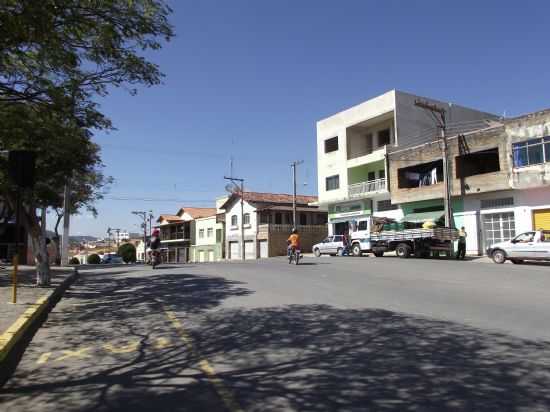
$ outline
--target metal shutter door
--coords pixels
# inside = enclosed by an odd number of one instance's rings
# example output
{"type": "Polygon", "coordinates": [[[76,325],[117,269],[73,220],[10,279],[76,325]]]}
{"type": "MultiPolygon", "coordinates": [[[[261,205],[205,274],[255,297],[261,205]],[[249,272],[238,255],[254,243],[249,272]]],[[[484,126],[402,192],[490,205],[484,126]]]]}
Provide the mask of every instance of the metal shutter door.
{"type": "Polygon", "coordinates": [[[542,229],[546,230],[550,230],[550,209],[545,209],[547,210],[537,210],[533,211],[534,228],[532,229],[537,230],[542,229]]]}

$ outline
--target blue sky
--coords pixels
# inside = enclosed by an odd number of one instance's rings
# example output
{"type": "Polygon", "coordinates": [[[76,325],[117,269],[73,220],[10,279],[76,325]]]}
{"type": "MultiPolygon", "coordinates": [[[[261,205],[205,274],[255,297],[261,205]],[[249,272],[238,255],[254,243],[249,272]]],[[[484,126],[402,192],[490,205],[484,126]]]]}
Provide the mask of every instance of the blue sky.
{"type": "Polygon", "coordinates": [[[254,0],[210,1],[173,0],[169,3],[175,9],[171,19],[177,36],[160,51],[148,55],[166,75],[163,86],[139,90],[137,97],[116,89],[101,102],[102,110],[111,117],[117,129],[109,134],[98,133],[94,139],[101,144],[106,173],[117,179],[106,199],[98,203],[99,217],[94,219],[86,213],[73,217],[71,234],[104,236],[108,226],[137,231],[139,222],[131,210],[153,210],[155,215],[175,212],[182,206],[213,206],[215,198],[224,194],[223,175],[229,173],[230,157],[234,156],[234,174],[246,179],[246,188],[256,191],[291,192],[290,162],[295,159],[305,160],[299,168],[300,193],[316,194],[315,125],[316,121],[393,88],[510,116],[550,107],[550,54],[548,50],[550,1],[505,2],[499,1],[346,1],[296,0],[260,1],[254,0]],[[139,200],[144,198],[163,199],[151,202],[139,200]]]}

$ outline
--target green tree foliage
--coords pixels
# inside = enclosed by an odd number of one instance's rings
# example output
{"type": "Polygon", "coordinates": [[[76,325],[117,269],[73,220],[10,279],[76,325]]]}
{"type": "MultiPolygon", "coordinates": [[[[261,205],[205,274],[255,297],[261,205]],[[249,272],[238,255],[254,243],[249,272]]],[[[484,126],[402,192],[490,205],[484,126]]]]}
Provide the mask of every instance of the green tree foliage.
{"type": "Polygon", "coordinates": [[[90,254],[87,259],[87,263],[90,264],[94,265],[96,264],[100,264],[101,262],[100,256],[97,254],[90,254]]]}
{"type": "Polygon", "coordinates": [[[124,243],[119,247],[118,251],[118,255],[122,257],[123,261],[126,263],[135,263],[136,261],[136,249],[134,245],[130,243],[124,243]]]}
{"type": "Polygon", "coordinates": [[[69,264],[74,265],[79,265],[80,263],[79,259],[75,257],[74,257],[70,259],[69,264]]]}
{"type": "MultiPolygon", "coordinates": [[[[159,84],[163,76],[158,66],[146,59],[143,54],[160,48],[162,39],[168,40],[175,34],[167,19],[172,10],[161,0],[0,0],[0,149],[28,149],[37,151],[37,186],[24,194],[22,220],[31,237],[35,254],[39,284],[49,284],[49,269],[44,234],[40,229],[35,210],[41,207],[60,208],[64,184],[71,177],[74,189],[71,193],[71,214],[84,207],[93,212],[93,202],[100,198],[110,178],[103,176],[99,147],[91,141],[93,130],[112,128],[111,121],[99,111],[97,96],[107,96],[110,86],[127,88],[134,95],[137,85],[152,86],[159,84]]],[[[5,178],[4,165],[0,165],[0,193],[13,210],[15,204],[14,191],[5,178]]]]}

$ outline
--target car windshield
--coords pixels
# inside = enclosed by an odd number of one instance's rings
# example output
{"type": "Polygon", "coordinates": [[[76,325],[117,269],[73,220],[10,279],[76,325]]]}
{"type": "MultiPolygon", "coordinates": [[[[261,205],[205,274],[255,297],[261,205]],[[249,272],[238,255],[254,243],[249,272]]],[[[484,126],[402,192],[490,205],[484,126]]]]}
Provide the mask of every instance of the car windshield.
{"type": "Polygon", "coordinates": [[[527,232],[519,235],[514,239],[515,241],[521,243],[532,242],[534,238],[534,232],[527,232]]]}

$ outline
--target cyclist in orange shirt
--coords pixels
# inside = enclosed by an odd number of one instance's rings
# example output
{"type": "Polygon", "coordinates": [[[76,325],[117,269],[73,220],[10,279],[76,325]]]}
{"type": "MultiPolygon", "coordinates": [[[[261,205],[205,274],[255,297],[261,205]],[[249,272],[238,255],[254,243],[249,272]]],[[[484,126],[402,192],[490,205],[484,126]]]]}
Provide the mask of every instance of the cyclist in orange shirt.
{"type": "Polygon", "coordinates": [[[298,233],[297,229],[293,228],[292,232],[288,239],[287,238],[288,248],[288,254],[289,256],[292,249],[296,250],[300,250],[300,237],[298,233]]]}

